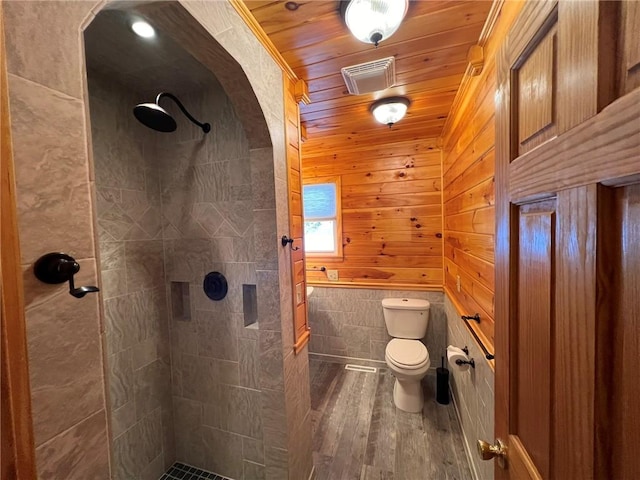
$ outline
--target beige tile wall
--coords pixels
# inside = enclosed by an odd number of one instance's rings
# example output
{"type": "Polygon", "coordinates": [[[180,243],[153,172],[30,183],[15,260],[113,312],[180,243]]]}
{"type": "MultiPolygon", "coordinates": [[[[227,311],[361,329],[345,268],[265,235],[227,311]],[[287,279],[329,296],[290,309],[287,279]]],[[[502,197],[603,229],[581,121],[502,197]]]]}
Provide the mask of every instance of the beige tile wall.
{"type": "MultiPolygon", "coordinates": [[[[310,455],[310,425],[308,392],[301,391],[299,386],[308,384],[308,365],[305,356],[294,356],[291,348],[281,344],[290,340],[279,309],[290,306],[290,298],[284,288],[280,291],[276,252],[272,243],[277,227],[273,148],[250,149],[242,124],[230,101],[213,76],[210,87],[201,92],[176,92],[195,118],[211,123],[212,131],[207,136],[187,121],[172,103],[165,103],[178,122],[178,130],[171,136],[146,130],[140,136],[145,139],[142,160],[128,162],[121,178],[127,178],[132,184],[152,175],[157,182],[161,234],[168,299],[172,281],[188,283],[191,301],[190,321],[170,319],[172,387],[175,422],[175,453],[177,460],[199,466],[234,478],[282,478],[282,471],[303,475],[311,469],[310,455]],[[227,297],[219,302],[210,301],[202,292],[202,280],[209,271],[219,271],[226,276],[230,288],[227,297]],[[242,284],[257,285],[258,324],[246,329],[244,325],[242,284]],[[264,456],[265,442],[271,448],[281,448],[286,460],[282,465],[266,467],[266,462],[279,457],[264,456]],[[136,173],[135,164],[144,164],[144,175],[136,173]],[[263,436],[263,414],[267,428],[263,436]],[[285,399],[271,404],[271,398],[285,399]]],[[[151,430],[141,430],[125,439],[128,443],[151,430]]],[[[138,124],[124,129],[139,133],[138,124]]],[[[155,92],[145,92],[140,98],[152,97],[155,92]]],[[[121,115],[131,116],[125,107],[121,115]]],[[[134,443],[132,451],[141,448],[134,443]]]]}
{"type": "Polygon", "coordinates": [[[460,417],[463,434],[468,446],[469,459],[473,472],[477,480],[490,480],[494,478],[494,461],[481,461],[476,452],[476,443],[479,438],[490,442],[494,441],[494,373],[485,358],[483,352],[472,337],[449,298],[445,294],[445,311],[447,319],[447,343],[462,348],[467,345],[469,351],[469,356],[475,360],[476,368],[464,372],[455,370],[449,365],[451,386],[460,417]]]}
{"type": "Polygon", "coordinates": [[[4,12],[12,137],[16,172],[18,223],[24,279],[26,315],[33,416],[38,476],[43,479],[109,478],[109,445],[107,433],[98,295],[92,294],[79,300],[69,295],[67,285],[44,285],[32,275],[33,264],[41,255],[54,251],[63,251],[75,257],[82,267],[76,279],[76,285],[97,285],[89,164],[87,160],[87,136],[81,74],[82,56],[79,26],[91,14],[92,2],[64,4],[5,2],[4,12]]]}
{"type": "Polygon", "coordinates": [[[89,98],[95,179],[97,226],[105,320],[106,346],[106,359],[113,452],[113,475],[115,479],[158,478],[165,469],[175,461],[173,414],[171,388],[168,311],[165,291],[160,184],[154,151],[144,146],[153,142],[151,133],[131,115],[132,106],[139,102],[142,94],[88,71],[89,98]]]}
{"type": "MultiPolygon", "coordinates": [[[[109,446],[105,408],[105,382],[103,377],[102,324],[97,296],[91,294],[80,301],[68,295],[65,286],[56,287],[40,284],[28,273],[35,259],[48,251],[65,250],[81,262],[78,284],[97,284],[96,236],[92,192],[93,175],[90,161],[82,32],[105,2],[30,2],[8,1],[4,8],[8,58],[10,104],[17,180],[17,199],[25,284],[26,311],[37,462],[40,479],[66,479],[109,478],[109,446]]],[[[269,411],[270,425],[263,423],[265,450],[251,436],[242,437],[243,473],[248,477],[273,479],[306,478],[311,469],[310,428],[296,437],[296,427],[308,423],[309,402],[304,392],[297,393],[296,384],[308,380],[306,352],[291,358],[292,329],[290,270],[286,251],[278,248],[277,237],[287,232],[286,170],[281,71],[228,2],[184,2],[177,2],[236,59],[256,93],[233,100],[245,105],[258,101],[271,135],[275,189],[275,204],[270,203],[270,195],[254,212],[254,243],[257,278],[263,274],[280,299],[279,313],[271,303],[259,306],[272,323],[255,337],[239,339],[238,357],[260,365],[257,377],[254,367],[237,372],[246,384],[260,385],[263,419],[269,411]],[[294,366],[285,380],[285,357],[294,366]],[[266,442],[274,438],[282,438],[279,447],[266,442]],[[248,358],[258,345],[258,358],[248,358]],[[294,415],[294,421],[288,424],[287,415],[294,415]]],[[[129,283],[142,286],[136,294],[153,289],[154,270],[123,266],[116,262],[109,270],[124,269],[124,284],[122,272],[107,273],[101,286],[107,294],[126,295],[129,283]]],[[[140,410],[151,409],[139,428],[158,438],[157,425],[170,423],[157,417],[161,410],[139,403],[140,410]]],[[[129,252],[133,257],[146,254],[145,248],[136,248],[135,242],[151,240],[131,238],[129,252]]],[[[148,349],[130,364],[143,365],[154,353],[151,341],[148,349]]],[[[150,236],[153,220],[140,218],[134,223],[150,236]]],[[[206,437],[211,448],[221,447],[228,437],[206,437]]],[[[133,169],[122,180],[139,181],[139,172],[133,169]]],[[[149,458],[157,449],[157,445],[144,445],[149,458]]],[[[116,214],[111,225],[119,232],[120,220],[116,214]]],[[[147,471],[160,468],[157,456],[147,471]]],[[[245,128],[262,135],[259,129],[245,123],[245,128]]],[[[227,89],[232,98],[242,90],[227,89]]],[[[259,303],[268,302],[259,290],[259,303]]],[[[212,358],[211,363],[228,361],[212,358]]],[[[263,137],[255,146],[264,146],[263,137]]],[[[124,357],[125,370],[130,359],[124,357]]]]}
{"type": "Polygon", "coordinates": [[[425,299],[430,302],[430,317],[426,335],[423,341],[427,347],[433,368],[439,366],[441,357],[446,349],[446,322],[443,305],[443,294],[439,292],[430,292],[350,288],[315,287],[309,299],[309,317],[312,334],[309,352],[338,356],[380,361],[385,362],[385,348],[391,337],[387,334],[381,301],[385,298],[414,298],[425,299]]]}
{"type": "MultiPolygon", "coordinates": [[[[264,190],[273,185],[273,169],[268,148],[261,159],[252,158],[243,127],[222,87],[212,77],[211,86],[205,90],[179,96],[195,117],[211,123],[212,131],[206,135],[196,129],[189,128],[188,121],[176,114],[179,125],[177,135],[152,134],[158,170],[160,174],[167,288],[173,282],[188,282],[191,302],[191,320],[170,320],[174,410],[176,417],[176,453],[178,460],[236,479],[244,479],[244,462],[251,462],[252,472],[264,474],[262,415],[260,401],[258,332],[257,325],[245,328],[243,309],[243,285],[256,285],[258,281],[255,264],[253,180],[264,190]],[[203,293],[202,284],[205,274],[215,270],[226,276],[229,292],[222,301],[212,301],[203,293]],[[261,176],[252,176],[252,166],[264,160],[261,176]]],[[[278,288],[276,279],[258,287],[259,295],[267,288],[278,288]]]]}

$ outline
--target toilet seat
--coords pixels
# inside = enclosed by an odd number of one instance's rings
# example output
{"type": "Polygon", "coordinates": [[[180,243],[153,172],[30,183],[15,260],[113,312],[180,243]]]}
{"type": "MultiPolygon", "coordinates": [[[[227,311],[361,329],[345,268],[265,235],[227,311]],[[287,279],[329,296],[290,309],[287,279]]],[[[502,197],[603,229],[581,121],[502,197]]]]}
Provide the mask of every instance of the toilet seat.
{"type": "Polygon", "coordinates": [[[429,363],[429,357],[427,349],[419,340],[401,339],[396,338],[391,340],[387,345],[385,353],[388,360],[396,367],[407,370],[415,370],[420,369],[429,363]]]}

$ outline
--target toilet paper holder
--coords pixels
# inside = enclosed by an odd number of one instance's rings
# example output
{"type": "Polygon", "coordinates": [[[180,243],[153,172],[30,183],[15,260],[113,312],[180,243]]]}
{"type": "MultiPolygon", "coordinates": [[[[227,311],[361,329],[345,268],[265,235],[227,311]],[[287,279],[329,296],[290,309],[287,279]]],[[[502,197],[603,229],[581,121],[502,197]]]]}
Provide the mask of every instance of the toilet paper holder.
{"type": "Polygon", "coordinates": [[[459,366],[467,364],[471,366],[471,367],[475,369],[475,362],[473,358],[469,359],[471,360],[463,360],[459,359],[455,360],[456,365],[460,365],[459,366]]]}
{"type": "Polygon", "coordinates": [[[473,358],[468,358],[469,356],[469,350],[467,345],[466,345],[462,348],[458,350],[460,350],[465,354],[468,359],[469,360],[457,359],[455,360],[455,364],[459,366],[466,365],[470,365],[472,369],[473,367],[475,370],[475,362],[473,358]]]}

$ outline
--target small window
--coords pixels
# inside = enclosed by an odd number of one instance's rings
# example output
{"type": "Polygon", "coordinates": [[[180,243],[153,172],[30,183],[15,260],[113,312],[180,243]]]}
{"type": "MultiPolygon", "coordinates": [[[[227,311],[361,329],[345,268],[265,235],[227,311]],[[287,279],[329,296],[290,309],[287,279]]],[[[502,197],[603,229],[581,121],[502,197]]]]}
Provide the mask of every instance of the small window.
{"type": "Polygon", "coordinates": [[[311,256],[342,256],[340,196],[340,184],[339,177],[324,177],[307,180],[303,188],[304,230],[304,237],[305,253],[311,256]]]}

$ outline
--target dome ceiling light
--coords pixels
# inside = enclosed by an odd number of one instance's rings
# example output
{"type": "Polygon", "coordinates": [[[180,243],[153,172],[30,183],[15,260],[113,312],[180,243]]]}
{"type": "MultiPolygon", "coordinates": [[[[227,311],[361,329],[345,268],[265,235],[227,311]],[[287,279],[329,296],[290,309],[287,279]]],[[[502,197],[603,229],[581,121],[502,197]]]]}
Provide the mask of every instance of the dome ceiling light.
{"type": "Polygon", "coordinates": [[[155,31],[153,27],[149,23],[145,21],[136,21],[131,25],[131,29],[139,36],[145,38],[151,38],[155,36],[155,31]]]}
{"type": "Polygon", "coordinates": [[[380,123],[388,125],[390,129],[393,124],[402,119],[405,115],[409,105],[410,105],[410,100],[405,97],[389,97],[378,100],[371,105],[370,109],[376,120],[380,123]]]}
{"type": "Polygon", "coordinates": [[[392,35],[399,27],[407,11],[408,5],[408,0],[350,0],[341,2],[341,14],[347,26],[353,35],[360,41],[373,44],[377,47],[379,43],[392,35]]]}

